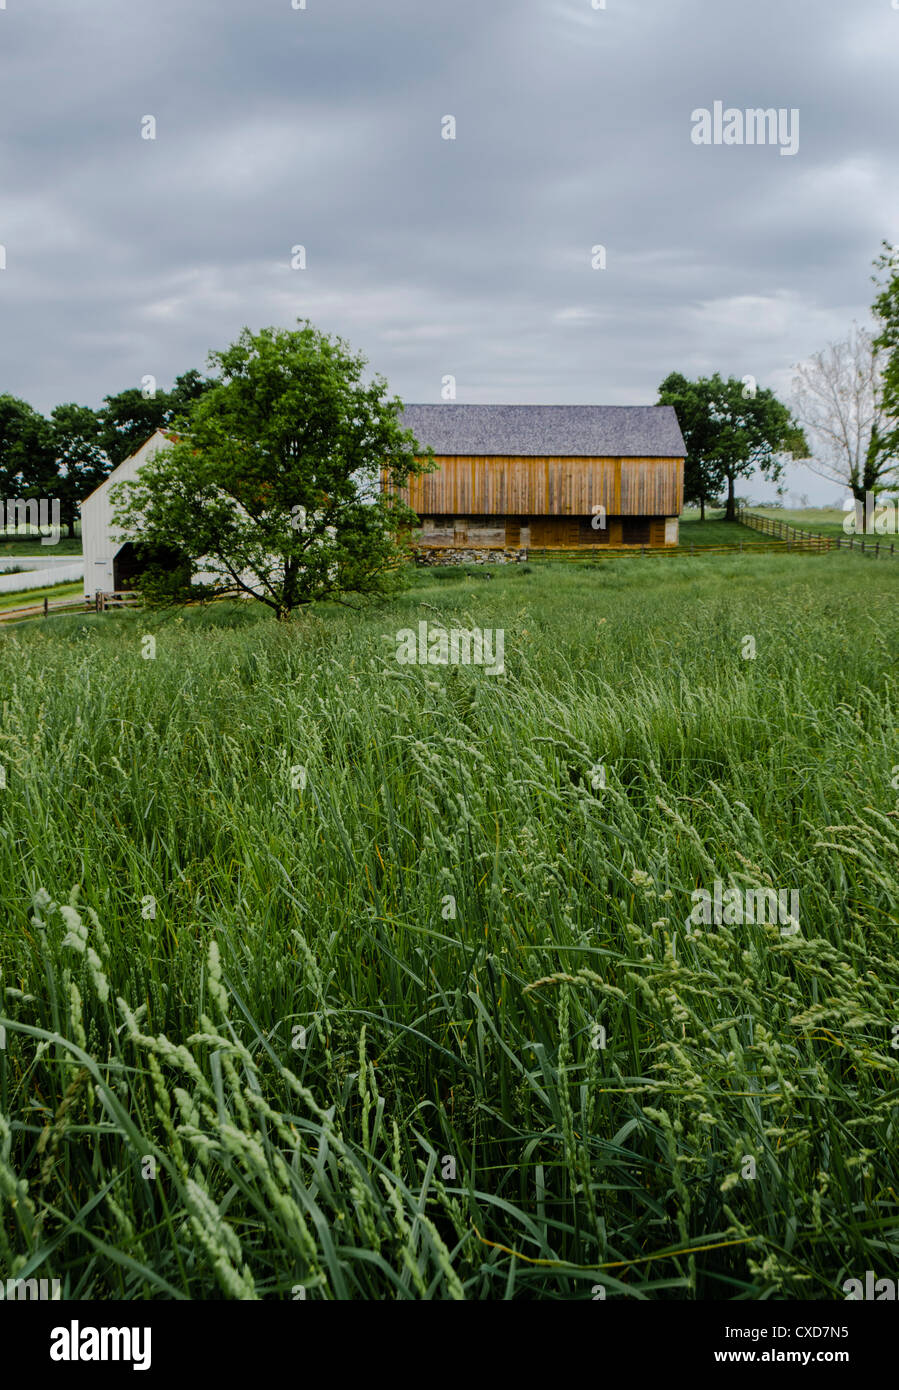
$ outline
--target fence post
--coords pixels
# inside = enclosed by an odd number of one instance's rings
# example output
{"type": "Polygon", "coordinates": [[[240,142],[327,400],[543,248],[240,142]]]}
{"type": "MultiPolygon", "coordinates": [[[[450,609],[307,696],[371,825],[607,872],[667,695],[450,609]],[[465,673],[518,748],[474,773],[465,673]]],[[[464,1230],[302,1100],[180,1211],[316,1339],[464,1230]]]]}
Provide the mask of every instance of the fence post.
{"type": "Polygon", "coordinates": [[[875,546],[875,558],[879,558],[879,541],[878,541],[875,546]]]}
{"type": "Polygon", "coordinates": [[[43,602],[43,607],[44,617],[48,616],[49,608],[49,601],[47,596],[45,596],[43,602]]]}

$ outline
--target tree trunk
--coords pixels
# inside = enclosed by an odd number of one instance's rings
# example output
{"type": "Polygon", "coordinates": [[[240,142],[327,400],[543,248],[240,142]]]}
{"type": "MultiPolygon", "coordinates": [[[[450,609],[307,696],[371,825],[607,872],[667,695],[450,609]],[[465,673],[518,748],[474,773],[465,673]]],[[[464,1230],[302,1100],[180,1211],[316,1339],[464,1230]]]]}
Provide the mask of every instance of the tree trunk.
{"type": "Polygon", "coordinates": [[[725,515],[725,520],[731,522],[736,522],[735,493],[735,487],[734,476],[728,473],[728,490],[725,515]]]}
{"type": "Polygon", "coordinates": [[[703,521],[705,520],[705,502],[706,500],[704,494],[700,498],[700,520],[703,521]]]}

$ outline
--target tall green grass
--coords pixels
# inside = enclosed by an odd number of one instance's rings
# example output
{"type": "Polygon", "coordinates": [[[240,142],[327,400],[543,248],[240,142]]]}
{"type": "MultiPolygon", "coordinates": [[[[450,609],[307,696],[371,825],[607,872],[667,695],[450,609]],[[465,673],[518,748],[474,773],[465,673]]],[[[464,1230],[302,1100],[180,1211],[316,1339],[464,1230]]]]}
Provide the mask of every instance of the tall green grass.
{"type": "Polygon", "coordinates": [[[419,575],[411,592],[362,613],[327,607],[281,627],[245,604],[173,616],[132,613],[66,618],[1,636],[0,869],[4,906],[0,959],[0,1277],[59,1277],[65,1298],[497,1299],[653,1298],[839,1298],[843,1279],[899,1271],[898,980],[899,877],[896,583],[891,567],[836,554],[500,569],[489,584],[468,575],[419,575]],[[395,633],[420,621],[505,629],[506,672],[396,665],[395,633]],[[801,932],[734,924],[685,932],[693,888],[732,885],[799,889],[801,932]]]}

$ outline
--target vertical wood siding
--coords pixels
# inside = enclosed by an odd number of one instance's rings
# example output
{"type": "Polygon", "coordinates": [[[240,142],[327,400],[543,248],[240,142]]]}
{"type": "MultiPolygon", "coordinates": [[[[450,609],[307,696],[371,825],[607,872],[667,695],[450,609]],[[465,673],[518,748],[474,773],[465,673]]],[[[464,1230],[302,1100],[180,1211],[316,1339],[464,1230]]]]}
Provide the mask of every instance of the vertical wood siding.
{"type": "Polygon", "coordinates": [[[593,506],[602,504],[611,515],[678,516],[683,504],[683,459],[670,458],[566,458],[445,456],[436,459],[440,470],[411,479],[401,494],[417,514],[590,517],[593,506]]]}

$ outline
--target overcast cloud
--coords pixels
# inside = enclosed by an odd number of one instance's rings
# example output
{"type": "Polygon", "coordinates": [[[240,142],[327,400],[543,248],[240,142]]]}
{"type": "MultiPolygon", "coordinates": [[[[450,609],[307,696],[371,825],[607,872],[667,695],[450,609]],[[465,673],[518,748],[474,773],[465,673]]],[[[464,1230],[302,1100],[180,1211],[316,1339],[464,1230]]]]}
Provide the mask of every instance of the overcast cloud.
{"type": "MultiPolygon", "coordinates": [[[[45,410],[70,399],[92,404],[152,373],[163,387],[247,326],[292,325],[299,316],[346,337],[407,401],[439,401],[443,377],[454,375],[460,402],[651,404],[666,373],[750,375],[788,398],[792,365],[870,316],[872,262],[883,239],[899,241],[896,106],[899,13],[888,0],[614,0],[594,11],[591,0],[310,0],[304,11],[278,0],[8,0],[0,15],[0,232],[8,266],[0,275],[0,387],[45,410]],[[696,146],[690,113],[718,100],[731,107],[799,108],[799,153],[785,158],[775,146],[696,146]],[[291,247],[306,247],[307,269],[291,269],[291,247]],[[606,247],[606,269],[592,269],[591,247],[606,247]],[[445,115],[456,117],[457,139],[440,138],[445,115]],[[157,139],[140,138],[146,115],[157,119],[157,139]]],[[[817,501],[833,500],[839,489],[795,469],[789,486],[817,501]]]]}

